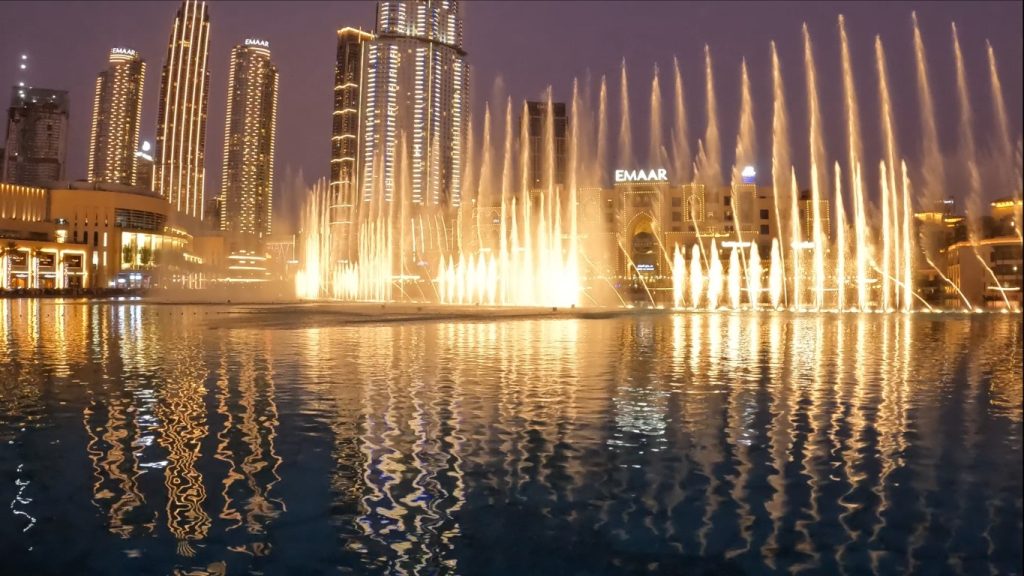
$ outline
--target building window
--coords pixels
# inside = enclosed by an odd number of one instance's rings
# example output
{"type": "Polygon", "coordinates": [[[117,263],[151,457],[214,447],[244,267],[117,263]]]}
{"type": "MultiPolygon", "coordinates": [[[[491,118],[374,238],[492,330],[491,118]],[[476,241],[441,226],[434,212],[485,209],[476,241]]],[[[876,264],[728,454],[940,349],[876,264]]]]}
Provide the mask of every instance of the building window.
{"type": "Polygon", "coordinates": [[[730,206],[731,204],[731,196],[728,196],[728,195],[724,197],[724,205],[726,206],[730,206]]]}
{"type": "Polygon", "coordinates": [[[682,205],[682,198],[678,197],[673,197],[672,200],[672,207],[681,207],[682,205]]]}
{"type": "Polygon", "coordinates": [[[760,210],[760,219],[763,220],[768,220],[769,218],[769,210],[765,209],[761,209],[763,210],[760,210]]]}
{"type": "Polygon", "coordinates": [[[681,222],[682,220],[682,216],[681,212],[675,211],[673,212],[672,213],[672,221],[675,222],[681,222]]]}
{"type": "Polygon", "coordinates": [[[769,226],[767,225],[761,225],[760,228],[760,234],[765,235],[769,235],[769,226]]]}

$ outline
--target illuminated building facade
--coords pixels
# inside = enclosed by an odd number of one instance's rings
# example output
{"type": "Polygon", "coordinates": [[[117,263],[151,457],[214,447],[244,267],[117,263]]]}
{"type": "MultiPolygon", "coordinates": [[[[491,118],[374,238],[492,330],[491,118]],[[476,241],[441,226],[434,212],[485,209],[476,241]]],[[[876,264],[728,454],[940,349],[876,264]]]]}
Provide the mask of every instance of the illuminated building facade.
{"type": "Polygon", "coordinates": [[[139,143],[143,92],[146,65],[135,50],[124,48],[113,48],[109,54],[109,67],[97,76],[91,130],[88,169],[88,181],[93,182],[106,182],[133,186],[139,184],[137,151],[139,143]]]}
{"type": "MultiPolygon", "coordinates": [[[[748,248],[755,242],[761,255],[770,254],[772,240],[780,237],[774,209],[774,190],[758,185],[753,180],[717,190],[715,196],[722,205],[717,217],[712,217],[706,203],[707,185],[697,183],[675,184],[667,170],[654,168],[644,170],[622,169],[614,171],[613,186],[607,189],[581,189],[580,203],[584,232],[588,239],[583,248],[598,274],[606,277],[629,278],[643,277],[646,284],[657,289],[666,288],[670,279],[670,256],[677,245],[688,250],[698,243],[704,253],[709,252],[713,239],[722,251],[741,243],[748,248]]],[[[828,214],[828,201],[822,201],[823,214],[828,214]]]]}
{"type": "Polygon", "coordinates": [[[203,217],[205,174],[205,144],[209,79],[207,60],[210,26],[206,3],[193,0],[184,0],[176,15],[168,47],[167,57],[162,71],[155,156],[154,179],[156,191],[179,211],[199,219],[203,217]]]}
{"type": "Polygon", "coordinates": [[[0,183],[0,289],[43,289],[172,286],[198,288],[204,280],[203,259],[197,256],[193,236],[188,230],[196,225],[192,219],[178,212],[157,194],[141,191],[136,187],[106,183],[100,184],[79,181],[57,183],[44,188],[0,183]]]}
{"type": "Polygon", "coordinates": [[[234,47],[232,51],[228,95],[219,224],[222,231],[246,248],[254,248],[259,240],[270,234],[272,218],[272,193],[278,85],[278,70],[271,62],[269,42],[257,39],[246,39],[244,43],[234,47]]]}
{"type": "Polygon", "coordinates": [[[6,140],[0,174],[0,181],[25,185],[31,185],[62,180],[65,176],[68,126],[69,120],[69,100],[68,91],[26,87],[14,87],[6,125],[6,140]]]}
{"type": "Polygon", "coordinates": [[[468,107],[468,74],[458,2],[451,0],[384,0],[378,3],[375,38],[365,43],[361,106],[362,126],[360,157],[357,174],[361,175],[362,202],[370,202],[376,194],[385,202],[392,202],[398,184],[403,145],[408,157],[408,191],[410,202],[415,207],[455,208],[459,207],[468,107]]]}
{"type": "Polygon", "coordinates": [[[363,57],[367,43],[374,38],[372,34],[353,28],[344,28],[337,31],[337,55],[335,71],[334,104],[332,127],[331,160],[329,187],[332,205],[331,222],[347,228],[340,233],[345,234],[352,218],[351,213],[358,187],[358,161],[361,100],[361,87],[363,82],[364,62],[363,57]]]}

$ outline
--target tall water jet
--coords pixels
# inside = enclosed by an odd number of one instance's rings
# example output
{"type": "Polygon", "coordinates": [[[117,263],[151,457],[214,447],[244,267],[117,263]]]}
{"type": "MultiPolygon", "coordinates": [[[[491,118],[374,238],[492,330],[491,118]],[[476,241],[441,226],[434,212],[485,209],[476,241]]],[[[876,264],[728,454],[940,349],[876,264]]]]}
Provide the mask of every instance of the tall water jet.
{"type": "Polygon", "coordinates": [[[867,306],[866,276],[867,272],[868,236],[864,191],[860,177],[860,167],[863,151],[860,126],[858,102],[851,58],[844,17],[840,15],[838,20],[840,37],[847,138],[849,185],[847,189],[851,191],[854,216],[854,253],[857,290],[857,309],[864,310],[867,306]]]}
{"type": "MultiPolygon", "coordinates": [[[[755,310],[759,309],[762,290],[762,268],[758,245],[756,242],[751,242],[751,250],[747,272],[746,283],[750,307],[755,310]]],[[[773,238],[773,245],[775,243],[773,238]]]]}
{"type": "MultiPolygon", "coordinates": [[[[772,66],[773,90],[772,149],[772,162],[773,204],[778,237],[783,247],[787,246],[785,239],[788,235],[790,241],[789,245],[791,250],[796,250],[797,237],[792,230],[786,230],[782,223],[797,220],[798,212],[795,208],[795,188],[786,187],[789,181],[787,177],[791,170],[787,116],[781,67],[774,40],[770,44],[772,66]],[[794,199],[792,207],[784,205],[780,208],[779,197],[794,199]]],[[[784,250],[779,251],[779,266],[784,266],[784,250]]],[[[782,288],[783,297],[789,292],[783,281],[782,288]]]]}
{"type": "Polygon", "coordinates": [[[711,245],[710,265],[708,273],[707,302],[708,309],[713,310],[717,309],[719,305],[722,292],[723,282],[723,269],[720,258],[716,240],[713,239],[711,245]]]}
{"type": "Polygon", "coordinates": [[[880,202],[881,206],[881,226],[883,235],[882,258],[880,265],[881,296],[879,300],[882,310],[887,311],[891,309],[891,280],[898,258],[893,257],[894,243],[891,237],[894,226],[896,212],[894,199],[897,193],[895,171],[897,151],[893,114],[889,89],[889,78],[883,46],[880,37],[876,36],[875,46],[876,70],[878,75],[883,139],[885,154],[882,163],[890,169],[882,174],[880,202]]]}
{"type": "Polygon", "coordinates": [[[842,311],[846,309],[846,257],[847,253],[846,238],[846,221],[842,191],[841,169],[838,160],[835,164],[835,203],[836,223],[835,248],[836,253],[835,260],[835,271],[837,295],[836,302],[837,310],[842,311]]]}
{"type": "Polygon", "coordinates": [[[745,166],[753,164],[756,158],[756,138],[750,80],[745,58],[741,61],[741,97],[740,116],[735,155],[735,160],[730,181],[734,187],[742,183],[741,172],[745,166]]]}
{"type": "Polygon", "coordinates": [[[712,62],[709,47],[705,44],[706,110],[707,122],[703,142],[703,153],[699,155],[697,169],[709,193],[711,199],[710,204],[714,204],[713,199],[716,195],[721,179],[721,146],[717,116],[717,106],[714,85],[712,62]]]}
{"type": "Polygon", "coordinates": [[[902,220],[903,229],[901,235],[903,243],[900,251],[903,256],[902,269],[902,310],[907,313],[913,310],[914,289],[913,264],[914,254],[912,236],[912,213],[909,195],[910,184],[905,161],[901,164],[902,184],[902,205],[903,209],[902,220]]]}
{"type": "Polygon", "coordinates": [[[691,257],[689,270],[690,274],[689,288],[690,290],[690,306],[696,309],[700,307],[702,294],[704,287],[704,279],[699,246],[695,243],[691,248],[691,257]]]}
{"type": "Polygon", "coordinates": [[[741,276],[739,257],[740,247],[734,247],[730,250],[729,267],[727,274],[727,286],[730,306],[734,311],[740,308],[742,295],[741,276]]]}
{"type": "Polygon", "coordinates": [[[678,244],[674,246],[672,273],[673,301],[673,307],[681,307],[683,304],[685,289],[686,276],[685,257],[681,248],[678,244]]]}
{"type": "Polygon", "coordinates": [[[993,48],[990,42],[986,39],[986,48],[990,82],[990,87],[993,104],[993,118],[995,126],[995,151],[997,168],[1000,172],[999,183],[1007,188],[1013,188],[1013,152],[1010,131],[1010,121],[1008,117],[995,55],[993,48]]]}
{"type": "MultiPolygon", "coordinates": [[[[745,221],[744,214],[755,212],[756,206],[747,206],[745,202],[746,196],[736,189],[743,184],[741,173],[746,166],[753,164],[756,157],[756,138],[750,82],[745,58],[741,62],[741,96],[740,119],[735,155],[735,160],[731,177],[731,184],[733,191],[731,198],[731,206],[737,239],[742,245],[743,241],[742,229],[745,221]]],[[[741,252],[739,256],[741,265],[745,270],[746,262],[745,255],[741,252]]]]}
{"type": "Polygon", "coordinates": [[[864,204],[864,188],[862,170],[860,163],[853,166],[854,174],[853,182],[855,199],[855,208],[858,212],[855,215],[856,237],[857,247],[855,267],[856,275],[857,308],[862,311],[868,310],[869,304],[868,279],[868,260],[870,256],[870,247],[867,241],[867,233],[866,210],[864,204]]]}
{"type": "MultiPolygon", "coordinates": [[[[570,118],[569,153],[566,184],[569,194],[567,207],[569,212],[569,233],[566,262],[563,270],[564,284],[568,285],[567,289],[573,294],[579,296],[583,287],[580,283],[579,256],[579,222],[578,181],[577,176],[580,164],[581,113],[581,106],[578,86],[578,82],[574,78],[572,111],[570,118]]],[[[560,246],[562,241],[560,236],[557,240],[560,246]]]]}
{"type": "MultiPolygon", "coordinates": [[[[929,210],[945,197],[945,178],[944,169],[935,119],[934,108],[928,73],[925,49],[915,10],[912,15],[917,87],[919,110],[922,134],[922,184],[924,197],[929,210]]],[[[893,157],[888,160],[890,168],[895,171],[897,158],[893,157]]]]}
{"type": "Polygon", "coordinates": [[[801,265],[801,252],[804,243],[799,214],[797,195],[797,183],[795,173],[795,169],[791,168],[790,175],[790,190],[791,214],[794,215],[790,219],[792,246],[793,246],[792,265],[793,274],[792,309],[799,310],[802,304],[803,276],[801,265]]]}
{"type": "Polygon", "coordinates": [[[621,65],[620,84],[620,127],[619,131],[617,157],[619,166],[629,167],[633,165],[632,152],[630,112],[626,63],[624,58],[621,65]]]}
{"type": "Polygon", "coordinates": [[[968,193],[967,202],[968,230],[972,243],[978,241],[981,212],[981,181],[974,135],[972,108],[964,63],[955,23],[951,25],[956,70],[957,90],[957,99],[959,115],[958,136],[961,158],[968,171],[968,193]]]}
{"type": "Polygon", "coordinates": [[[879,271],[881,278],[881,295],[879,301],[882,310],[887,312],[892,310],[891,283],[892,276],[891,271],[894,265],[892,255],[894,241],[893,236],[893,228],[890,224],[893,219],[890,197],[889,170],[884,159],[880,164],[880,174],[879,178],[882,209],[882,259],[879,271]]]}
{"type": "Polygon", "coordinates": [[[997,137],[995,146],[996,162],[1000,175],[998,181],[1000,186],[1013,190],[1012,198],[1015,202],[1014,215],[1014,229],[1019,239],[1024,239],[1021,228],[1024,223],[1020,201],[1022,197],[1020,163],[1021,153],[1021,140],[1018,139],[1015,151],[1011,142],[1010,130],[1010,121],[1008,117],[996,60],[995,54],[990,42],[986,41],[987,55],[991,90],[993,102],[993,111],[997,137]]]}
{"type": "Polygon", "coordinates": [[[494,189],[493,180],[493,155],[491,145],[491,135],[492,123],[489,103],[485,107],[482,149],[482,158],[478,183],[478,188],[474,198],[473,211],[474,234],[471,240],[475,243],[472,251],[479,252],[483,247],[483,241],[480,235],[480,215],[483,211],[479,208],[483,206],[489,206],[494,202],[490,195],[494,189]]]}
{"type": "Polygon", "coordinates": [[[598,118],[596,150],[596,161],[597,169],[595,174],[592,175],[592,185],[602,186],[604,174],[607,168],[608,156],[608,131],[607,108],[607,84],[606,77],[602,74],[599,95],[598,118]]]}
{"type": "Polygon", "coordinates": [[[821,178],[823,174],[819,171],[819,166],[825,162],[824,143],[816,78],[816,70],[808,28],[805,22],[803,28],[805,66],[807,81],[807,92],[809,115],[810,160],[811,168],[811,191],[812,233],[814,246],[813,265],[815,304],[816,309],[821,309],[824,304],[825,280],[825,245],[821,219],[821,206],[823,183],[821,178]]]}
{"type": "Polygon", "coordinates": [[[778,310],[783,301],[784,283],[784,268],[778,238],[773,238],[771,246],[769,277],[769,291],[770,301],[772,309],[778,310]]]}
{"type": "Polygon", "coordinates": [[[678,182],[691,182],[691,156],[687,127],[683,80],[677,57],[673,57],[674,77],[674,120],[672,130],[672,164],[674,176],[678,182]]]}
{"type": "Polygon", "coordinates": [[[665,159],[662,155],[662,111],[661,92],[659,78],[659,69],[655,64],[653,72],[650,96],[650,110],[649,133],[650,140],[647,159],[647,166],[654,168],[659,168],[665,166],[665,159]]]}
{"type": "Polygon", "coordinates": [[[955,23],[951,25],[956,68],[959,120],[959,134],[960,152],[968,170],[969,181],[967,203],[966,201],[968,238],[975,256],[992,278],[1008,309],[1010,307],[1008,299],[997,277],[983,257],[978,253],[977,244],[981,236],[982,203],[981,198],[981,181],[974,137],[972,108],[964,63],[955,23]]]}

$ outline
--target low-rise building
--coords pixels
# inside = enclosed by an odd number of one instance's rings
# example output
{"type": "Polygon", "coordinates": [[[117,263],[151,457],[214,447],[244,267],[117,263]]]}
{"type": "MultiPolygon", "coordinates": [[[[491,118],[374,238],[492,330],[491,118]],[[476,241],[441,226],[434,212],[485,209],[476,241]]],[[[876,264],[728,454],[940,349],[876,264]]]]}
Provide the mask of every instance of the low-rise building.
{"type": "Polygon", "coordinates": [[[197,255],[191,230],[196,229],[197,223],[177,212],[164,198],[138,187],[91,183],[80,181],[54,184],[45,188],[0,184],[0,240],[4,245],[3,288],[87,288],[172,286],[196,288],[203,286],[206,273],[202,258],[197,255]]]}

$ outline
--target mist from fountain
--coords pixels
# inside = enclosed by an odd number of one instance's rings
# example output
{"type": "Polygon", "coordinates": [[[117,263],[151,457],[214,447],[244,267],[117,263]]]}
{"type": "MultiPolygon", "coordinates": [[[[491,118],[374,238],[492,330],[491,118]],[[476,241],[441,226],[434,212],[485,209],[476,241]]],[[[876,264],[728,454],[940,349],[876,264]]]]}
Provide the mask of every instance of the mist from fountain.
{"type": "Polygon", "coordinates": [[[732,310],[740,309],[742,292],[740,264],[739,257],[740,249],[734,246],[730,251],[727,276],[727,288],[729,299],[729,304],[732,310]]]}
{"type": "Polygon", "coordinates": [[[620,125],[618,138],[617,157],[619,166],[633,166],[629,96],[627,72],[625,59],[623,58],[620,73],[620,125]]]}
{"type": "Polygon", "coordinates": [[[672,130],[672,154],[673,160],[672,165],[674,173],[681,182],[691,182],[691,154],[689,146],[689,136],[687,128],[683,78],[679,66],[678,58],[673,57],[674,81],[673,85],[674,109],[674,120],[672,130]]]}
{"type": "MultiPolygon", "coordinates": [[[[795,199],[796,189],[788,187],[789,181],[787,177],[792,168],[790,161],[790,147],[788,133],[788,124],[781,67],[775,43],[771,41],[770,47],[772,66],[773,91],[772,148],[772,161],[771,165],[775,219],[779,240],[783,247],[788,246],[795,252],[799,240],[798,229],[786,230],[782,222],[799,222],[795,199]],[[793,199],[792,206],[780,203],[780,197],[793,199]],[[788,235],[790,243],[784,242],[788,235]]],[[[781,287],[782,295],[788,302],[788,290],[780,268],[781,287]]],[[[778,267],[785,267],[785,248],[779,250],[778,259],[778,267]]],[[[773,260],[773,272],[776,264],[773,260]]]]}
{"type": "Polygon", "coordinates": [[[836,291],[836,309],[841,311],[846,310],[846,258],[847,254],[846,235],[846,221],[842,190],[842,181],[840,164],[837,160],[835,164],[835,210],[836,216],[835,267],[836,291]]]}
{"type": "Polygon", "coordinates": [[[838,21],[840,41],[846,123],[848,155],[849,190],[852,194],[854,219],[854,266],[857,300],[857,309],[864,310],[868,309],[867,274],[867,261],[869,257],[866,205],[860,171],[863,154],[863,146],[861,141],[860,116],[852,63],[844,17],[840,15],[838,21]]]}
{"type": "MultiPolygon", "coordinates": [[[[930,207],[945,198],[945,174],[936,124],[933,100],[929,80],[926,52],[919,26],[916,12],[912,12],[913,35],[919,110],[922,135],[922,173],[921,178],[925,200],[930,207]]],[[[888,166],[896,167],[897,157],[888,158],[888,166]]]]}
{"type": "MultiPolygon", "coordinates": [[[[700,183],[704,184],[707,190],[715,191],[721,183],[721,146],[718,123],[717,104],[714,87],[714,80],[711,53],[709,47],[705,45],[706,111],[706,128],[703,140],[700,144],[702,150],[698,155],[696,174],[701,178],[700,183]]],[[[712,203],[715,196],[712,191],[711,197],[712,203]]]]}
{"type": "Polygon", "coordinates": [[[825,232],[822,227],[821,203],[824,177],[819,166],[825,164],[824,140],[816,76],[816,70],[808,27],[805,22],[803,27],[805,72],[806,76],[809,122],[811,203],[812,223],[814,305],[816,310],[822,309],[825,305],[825,256],[827,249],[825,242],[825,232]]]}

